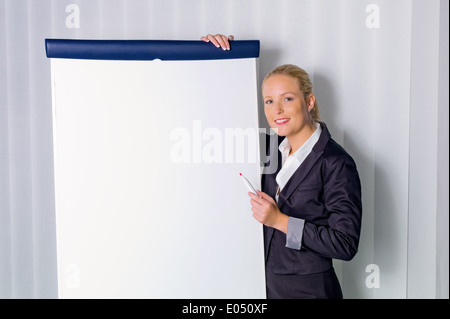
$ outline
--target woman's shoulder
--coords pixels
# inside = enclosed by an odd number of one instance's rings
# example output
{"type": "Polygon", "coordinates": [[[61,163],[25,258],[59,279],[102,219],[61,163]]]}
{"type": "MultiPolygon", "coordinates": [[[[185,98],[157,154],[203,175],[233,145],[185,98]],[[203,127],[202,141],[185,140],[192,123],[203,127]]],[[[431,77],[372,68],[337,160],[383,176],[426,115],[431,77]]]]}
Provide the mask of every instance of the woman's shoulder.
{"type": "Polygon", "coordinates": [[[354,159],[352,157],[344,147],[333,139],[334,138],[330,138],[324,149],[323,158],[329,165],[334,164],[346,162],[355,165],[354,159]]]}

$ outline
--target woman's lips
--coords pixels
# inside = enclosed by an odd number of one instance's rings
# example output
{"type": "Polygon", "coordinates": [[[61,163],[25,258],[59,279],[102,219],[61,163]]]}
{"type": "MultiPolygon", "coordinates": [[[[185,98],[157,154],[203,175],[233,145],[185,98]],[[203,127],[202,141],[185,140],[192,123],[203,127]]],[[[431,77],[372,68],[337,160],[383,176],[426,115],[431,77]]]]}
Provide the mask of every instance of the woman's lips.
{"type": "Polygon", "coordinates": [[[276,119],[275,122],[277,125],[283,125],[287,123],[290,119],[284,118],[280,119],[276,119]]]}

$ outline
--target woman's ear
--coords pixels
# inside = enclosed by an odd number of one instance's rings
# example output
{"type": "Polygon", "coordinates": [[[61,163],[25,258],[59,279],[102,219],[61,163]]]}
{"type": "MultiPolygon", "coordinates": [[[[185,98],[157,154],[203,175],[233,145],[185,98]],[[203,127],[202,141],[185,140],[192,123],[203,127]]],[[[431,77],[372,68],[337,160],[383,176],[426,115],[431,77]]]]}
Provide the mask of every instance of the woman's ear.
{"type": "Polygon", "coordinates": [[[308,112],[311,112],[313,110],[315,103],[315,96],[312,94],[311,93],[308,99],[308,112]]]}

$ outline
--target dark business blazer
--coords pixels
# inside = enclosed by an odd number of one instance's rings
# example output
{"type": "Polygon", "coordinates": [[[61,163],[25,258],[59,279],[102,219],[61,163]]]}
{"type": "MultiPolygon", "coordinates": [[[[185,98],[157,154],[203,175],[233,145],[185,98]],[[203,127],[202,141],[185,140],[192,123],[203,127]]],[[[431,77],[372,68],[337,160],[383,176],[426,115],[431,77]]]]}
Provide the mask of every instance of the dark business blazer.
{"type": "MultiPolygon", "coordinates": [[[[333,140],[325,124],[321,122],[322,131],[318,141],[313,148],[311,152],[289,180],[279,195],[278,206],[281,212],[289,216],[305,219],[301,250],[286,248],[286,235],[270,227],[264,226],[265,248],[266,263],[271,253],[271,268],[274,274],[295,274],[300,275],[316,273],[326,271],[332,267],[332,259],[351,260],[358,250],[362,213],[360,180],[354,160],[342,147],[333,140]]],[[[281,167],[281,154],[278,150],[278,170],[272,174],[262,174],[262,188],[264,192],[274,198],[277,190],[276,176],[281,167]]],[[[281,142],[283,138],[279,138],[277,142],[281,142]]]]}

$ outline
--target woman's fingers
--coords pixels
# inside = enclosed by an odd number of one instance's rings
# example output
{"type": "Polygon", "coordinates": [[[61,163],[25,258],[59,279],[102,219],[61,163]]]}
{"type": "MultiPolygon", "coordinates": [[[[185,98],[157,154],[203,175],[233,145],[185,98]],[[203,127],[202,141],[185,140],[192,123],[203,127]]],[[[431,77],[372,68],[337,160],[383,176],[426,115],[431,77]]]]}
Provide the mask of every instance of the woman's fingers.
{"type": "Polygon", "coordinates": [[[219,48],[221,48],[224,50],[230,50],[230,45],[229,41],[235,40],[233,35],[231,35],[227,37],[225,35],[219,34],[214,35],[210,34],[206,35],[208,36],[203,36],[202,35],[201,40],[206,42],[210,42],[214,45],[219,48]]]}
{"type": "Polygon", "coordinates": [[[273,198],[271,197],[265,193],[261,191],[257,190],[257,194],[262,198],[266,200],[269,200],[273,198]]]}
{"type": "Polygon", "coordinates": [[[271,197],[265,193],[257,190],[258,196],[251,192],[247,192],[251,198],[250,202],[253,207],[260,209],[269,209],[273,207],[271,206],[276,206],[276,204],[272,197],[271,197]]]}
{"type": "Polygon", "coordinates": [[[252,192],[248,192],[248,195],[254,200],[260,202],[258,203],[262,203],[262,197],[259,195],[255,194],[252,192]]]}
{"type": "Polygon", "coordinates": [[[209,34],[205,36],[200,37],[202,38],[200,39],[205,42],[212,42],[217,48],[219,45],[219,44],[216,40],[213,35],[209,34]]]}
{"type": "Polygon", "coordinates": [[[228,40],[226,36],[219,34],[215,34],[217,35],[208,35],[208,38],[216,47],[220,47],[224,50],[229,50],[229,44],[228,40]]]}
{"type": "Polygon", "coordinates": [[[218,36],[218,40],[222,48],[222,49],[227,50],[231,49],[230,48],[230,45],[227,37],[223,35],[215,35],[218,36]]]}
{"type": "Polygon", "coordinates": [[[208,33],[207,39],[211,42],[217,47],[220,47],[220,45],[217,38],[216,37],[216,36],[209,34],[208,33]]]}

